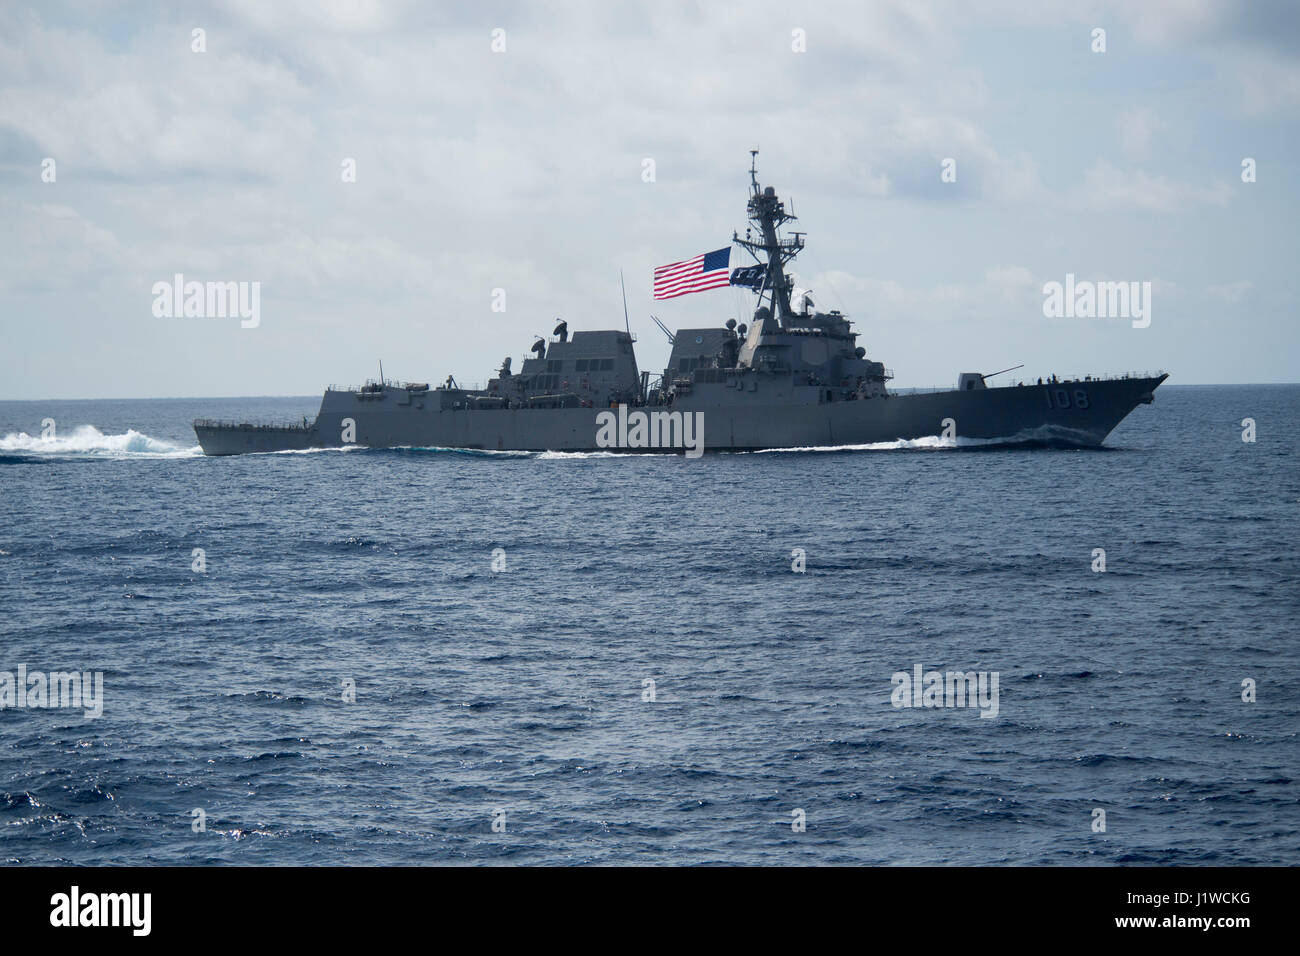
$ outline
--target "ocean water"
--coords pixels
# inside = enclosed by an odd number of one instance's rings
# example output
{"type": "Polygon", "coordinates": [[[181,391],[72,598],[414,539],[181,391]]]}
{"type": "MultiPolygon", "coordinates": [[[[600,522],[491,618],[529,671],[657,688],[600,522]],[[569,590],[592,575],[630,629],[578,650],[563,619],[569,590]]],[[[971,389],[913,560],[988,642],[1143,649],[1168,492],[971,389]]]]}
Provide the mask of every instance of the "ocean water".
{"type": "Polygon", "coordinates": [[[0,403],[0,670],[103,672],[102,716],[71,709],[0,709],[0,858],[12,863],[549,864],[1300,864],[1300,386],[1165,387],[1096,450],[925,446],[682,457],[502,454],[410,449],[202,458],[187,423],[194,417],[289,419],[316,411],[317,398],[0,403]],[[997,717],[971,707],[894,707],[892,675],[916,668],[997,673],[997,717]],[[56,420],[56,438],[37,439],[45,417],[56,420]],[[1257,442],[1241,441],[1246,417],[1256,420],[1257,442]]]}

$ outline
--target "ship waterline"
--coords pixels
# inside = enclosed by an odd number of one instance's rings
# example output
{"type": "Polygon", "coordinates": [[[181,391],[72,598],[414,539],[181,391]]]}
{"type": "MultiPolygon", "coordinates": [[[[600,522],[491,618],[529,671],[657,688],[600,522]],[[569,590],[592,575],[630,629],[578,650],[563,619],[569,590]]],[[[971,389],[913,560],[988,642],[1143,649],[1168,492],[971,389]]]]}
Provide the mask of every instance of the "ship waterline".
{"type": "MultiPolygon", "coordinates": [[[[306,425],[265,426],[244,423],[199,421],[194,427],[206,455],[221,455],[344,447],[436,447],[516,451],[628,451],[691,454],[691,450],[720,451],[863,445],[930,437],[1051,443],[1098,446],[1135,406],[1152,401],[1154,389],[1168,376],[1154,376],[910,394],[842,402],[813,400],[803,405],[771,403],[760,414],[751,406],[726,406],[701,397],[674,410],[694,417],[703,429],[692,445],[659,440],[666,429],[649,416],[669,413],[650,409],[644,440],[627,428],[624,441],[601,442],[608,411],[589,408],[458,409],[444,410],[416,400],[402,387],[386,386],[371,406],[359,410],[355,392],[327,392],[316,420],[306,425]],[[1062,407],[1061,395],[1069,396],[1070,407],[1062,407]]],[[[804,389],[787,382],[765,381],[775,397],[804,389]]]]}

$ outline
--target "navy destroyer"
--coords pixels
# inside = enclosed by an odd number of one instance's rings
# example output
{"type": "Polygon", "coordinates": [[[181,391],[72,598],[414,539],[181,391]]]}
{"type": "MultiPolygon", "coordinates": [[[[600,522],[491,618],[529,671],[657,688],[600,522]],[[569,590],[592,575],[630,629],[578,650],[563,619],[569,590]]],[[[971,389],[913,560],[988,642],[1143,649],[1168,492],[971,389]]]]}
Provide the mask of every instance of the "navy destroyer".
{"type": "Polygon", "coordinates": [[[804,247],[804,233],[781,231],[795,217],[771,186],[762,186],[751,162],[747,236],[733,235],[733,242],[752,254],[756,265],[732,272],[732,283],[749,286],[759,299],[750,323],[668,331],[672,354],[661,376],[639,370],[626,317],[624,330],[574,331],[561,321],[549,341],[539,338],[516,372],[509,356],[484,388],[464,388],[449,376],[443,385],[375,380],[356,388],[328,387],[315,419],[285,424],[198,420],[193,425],[204,453],[214,455],[346,447],[430,447],[508,451],[596,451],[665,452],[697,457],[704,452],[870,445],[927,438],[999,440],[1044,444],[1097,445],[1139,404],[1149,403],[1167,373],[1149,373],[991,385],[994,373],[962,372],[952,390],[891,392],[892,371],[867,356],[848,317],[838,311],[813,311],[809,295],[797,295],[787,265],[804,247]]]}

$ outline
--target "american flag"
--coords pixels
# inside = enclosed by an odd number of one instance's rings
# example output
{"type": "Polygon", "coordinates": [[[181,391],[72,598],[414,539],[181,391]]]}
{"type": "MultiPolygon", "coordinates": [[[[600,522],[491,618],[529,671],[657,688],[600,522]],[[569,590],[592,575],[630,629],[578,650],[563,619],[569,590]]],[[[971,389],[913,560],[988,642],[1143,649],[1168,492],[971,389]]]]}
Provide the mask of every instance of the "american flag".
{"type": "Polygon", "coordinates": [[[730,246],[697,256],[691,259],[662,266],[654,269],[654,299],[666,299],[729,285],[729,264],[730,246]]]}

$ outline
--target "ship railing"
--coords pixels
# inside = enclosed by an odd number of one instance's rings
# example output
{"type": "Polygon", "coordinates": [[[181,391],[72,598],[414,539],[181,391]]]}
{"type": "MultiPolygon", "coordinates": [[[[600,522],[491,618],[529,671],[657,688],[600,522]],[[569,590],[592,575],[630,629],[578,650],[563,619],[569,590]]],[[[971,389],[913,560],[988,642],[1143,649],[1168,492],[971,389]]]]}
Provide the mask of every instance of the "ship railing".
{"type": "MultiPolygon", "coordinates": [[[[1166,373],[1162,370],[1138,370],[1102,376],[1094,375],[1087,376],[1087,380],[1094,381],[1129,380],[1134,379],[1157,378],[1166,373]]],[[[1074,376],[1070,381],[1083,381],[1085,376],[1074,376]]]]}
{"type": "MultiPolygon", "coordinates": [[[[347,393],[357,393],[362,391],[365,387],[379,384],[375,379],[369,379],[361,386],[337,384],[329,384],[325,390],[329,391],[347,393]]],[[[395,380],[385,379],[382,384],[386,387],[394,389],[400,389],[405,387],[405,383],[395,380]]]]}
{"type": "MultiPolygon", "coordinates": [[[[1157,378],[1166,373],[1162,370],[1144,370],[1102,375],[1089,374],[1069,376],[1056,376],[1056,382],[1050,382],[1050,375],[1043,377],[1043,385],[1055,384],[1060,385],[1107,381],[1119,381],[1139,379],[1157,378]]],[[[954,391],[958,390],[955,385],[949,386],[891,386],[893,393],[915,393],[924,394],[954,391]]],[[[1000,388],[1038,385],[1038,376],[1014,380],[987,386],[991,388],[1000,388]]]]}
{"type": "Polygon", "coordinates": [[[193,427],[200,428],[257,430],[275,430],[280,431],[293,429],[304,430],[310,428],[310,424],[305,424],[303,419],[272,421],[262,420],[256,421],[202,418],[193,420],[193,427]]]}
{"type": "MultiPolygon", "coordinates": [[[[476,383],[464,383],[457,381],[454,388],[450,391],[468,392],[481,391],[485,390],[486,386],[476,383]]],[[[448,390],[447,384],[445,380],[436,384],[432,383],[427,383],[429,391],[448,390]]],[[[388,386],[397,389],[406,390],[408,385],[418,383],[405,383],[399,384],[395,382],[388,382],[388,386]]],[[[352,391],[358,391],[354,388],[347,390],[352,391]]]]}
{"type": "MultiPolygon", "coordinates": [[[[1118,381],[1138,379],[1157,378],[1166,373],[1162,370],[1137,370],[1103,375],[1089,374],[1059,375],[1055,383],[1048,382],[1049,376],[1043,375],[1043,384],[1072,384],[1103,381],[1118,381]]],[[[1023,380],[1025,385],[1036,385],[1038,376],[1023,380]]]]}

